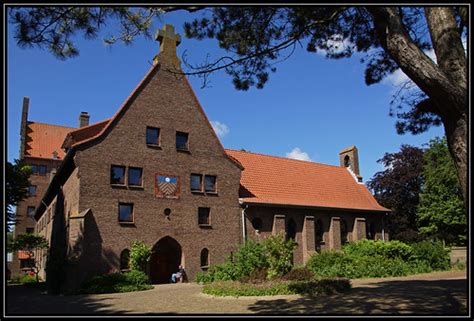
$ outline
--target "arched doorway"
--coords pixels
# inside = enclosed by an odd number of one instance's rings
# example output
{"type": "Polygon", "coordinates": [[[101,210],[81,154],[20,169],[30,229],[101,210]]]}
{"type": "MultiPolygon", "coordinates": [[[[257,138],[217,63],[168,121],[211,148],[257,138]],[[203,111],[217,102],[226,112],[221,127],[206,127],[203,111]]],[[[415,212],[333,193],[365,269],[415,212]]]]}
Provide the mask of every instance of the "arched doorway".
{"type": "Polygon", "coordinates": [[[173,237],[166,236],[158,241],[153,248],[150,263],[150,276],[151,282],[156,284],[169,283],[172,274],[178,271],[179,266],[182,262],[181,263],[182,254],[182,250],[180,245],[173,237]]]}

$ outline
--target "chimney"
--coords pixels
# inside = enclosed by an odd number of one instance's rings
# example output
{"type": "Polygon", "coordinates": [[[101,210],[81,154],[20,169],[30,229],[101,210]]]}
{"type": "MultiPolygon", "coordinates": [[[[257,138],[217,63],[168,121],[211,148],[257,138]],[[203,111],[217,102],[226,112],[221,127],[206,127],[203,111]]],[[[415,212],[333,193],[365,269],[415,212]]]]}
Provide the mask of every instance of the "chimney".
{"type": "Polygon", "coordinates": [[[30,98],[25,96],[23,99],[22,115],[21,119],[20,136],[20,151],[19,156],[20,160],[23,159],[26,153],[26,140],[28,121],[29,99],[30,98]]]}
{"type": "Polygon", "coordinates": [[[341,151],[340,151],[339,155],[340,161],[340,166],[343,167],[348,167],[355,176],[358,182],[362,182],[362,177],[360,176],[359,167],[358,151],[355,145],[345,149],[341,151]]]}
{"type": "Polygon", "coordinates": [[[79,116],[79,127],[84,127],[89,125],[89,121],[90,115],[89,117],[88,112],[81,112],[81,114],[79,116]]]}

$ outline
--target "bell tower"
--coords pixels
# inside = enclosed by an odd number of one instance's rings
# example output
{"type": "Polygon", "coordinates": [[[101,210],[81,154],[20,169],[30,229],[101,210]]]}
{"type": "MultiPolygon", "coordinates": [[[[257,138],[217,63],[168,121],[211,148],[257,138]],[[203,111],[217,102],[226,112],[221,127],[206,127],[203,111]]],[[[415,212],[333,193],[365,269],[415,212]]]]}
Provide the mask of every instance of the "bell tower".
{"type": "Polygon", "coordinates": [[[359,167],[358,151],[355,145],[340,151],[339,155],[340,161],[340,166],[343,167],[349,168],[353,174],[354,174],[358,182],[362,182],[362,177],[360,176],[359,167]]]}

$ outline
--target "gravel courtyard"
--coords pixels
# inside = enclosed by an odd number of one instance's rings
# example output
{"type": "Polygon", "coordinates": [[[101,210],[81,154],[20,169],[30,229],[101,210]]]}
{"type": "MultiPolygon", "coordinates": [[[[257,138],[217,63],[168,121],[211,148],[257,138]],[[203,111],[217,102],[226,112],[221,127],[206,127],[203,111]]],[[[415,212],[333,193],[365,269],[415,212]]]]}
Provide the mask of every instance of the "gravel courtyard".
{"type": "Polygon", "coordinates": [[[6,315],[68,315],[131,314],[171,315],[180,314],[297,314],[320,315],[343,315],[366,314],[377,315],[384,314],[393,315],[404,314],[427,315],[467,315],[467,292],[468,284],[465,271],[451,271],[392,278],[352,280],[353,288],[349,293],[314,297],[295,295],[235,298],[227,297],[214,297],[200,293],[202,286],[195,283],[157,285],[151,290],[139,292],[94,295],[54,296],[47,295],[36,289],[29,289],[22,286],[7,286],[6,315]]]}

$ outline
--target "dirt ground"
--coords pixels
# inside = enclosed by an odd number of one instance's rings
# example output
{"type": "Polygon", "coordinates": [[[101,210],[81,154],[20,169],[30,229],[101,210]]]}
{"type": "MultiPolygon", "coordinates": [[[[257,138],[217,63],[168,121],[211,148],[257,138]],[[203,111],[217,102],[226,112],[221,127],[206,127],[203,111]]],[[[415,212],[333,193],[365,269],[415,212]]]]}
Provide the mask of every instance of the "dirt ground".
{"type": "Polygon", "coordinates": [[[164,315],[187,314],[193,315],[208,314],[264,314],[349,315],[468,315],[467,299],[468,287],[466,271],[450,271],[393,278],[352,280],[353,289],[346,294],[324,295],[315,297],[296,295],[257,297],[214,297],[201,293],[202,286],[195,283],[157,285],[152,290],[138,292],[92,295],[58,296],[47,295],[36,289],[26,288],[22,286],[8,286],[6,292],[6,316],[21,315],[82,315],[121,314],[164,315]]]}

